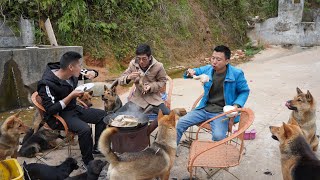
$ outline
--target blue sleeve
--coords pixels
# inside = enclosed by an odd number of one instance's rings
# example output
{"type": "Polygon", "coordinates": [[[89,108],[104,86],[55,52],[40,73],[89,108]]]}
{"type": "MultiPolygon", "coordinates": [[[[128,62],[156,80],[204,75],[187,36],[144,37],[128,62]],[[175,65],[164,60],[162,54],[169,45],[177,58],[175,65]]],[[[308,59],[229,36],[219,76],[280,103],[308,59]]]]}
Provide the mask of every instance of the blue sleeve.
{"type": "Polygon", "coordinates": [[[238,76],[236,80],[236,91],[238,95],[236,99],[233,103],[233,104],[237,104],[243,107],[247,100],[250,92],[249,85],[248,87],[247,80],[245,78],[243,71],[241,71],[241,72],[238,76]]]}
{"type": "MultiPolygon", "coordinates": [[[[209,67],[211,67],[211,65],[205,65],[207,66],[202,66],[198,68],[193,68],[194,71],[195,69],[195,75],[197,76],[203,74],[207,72],[209,67]]],[[[186,70],[183,75],[184,78],[193,78],[191,77],[186,76],[186,70]]]]}

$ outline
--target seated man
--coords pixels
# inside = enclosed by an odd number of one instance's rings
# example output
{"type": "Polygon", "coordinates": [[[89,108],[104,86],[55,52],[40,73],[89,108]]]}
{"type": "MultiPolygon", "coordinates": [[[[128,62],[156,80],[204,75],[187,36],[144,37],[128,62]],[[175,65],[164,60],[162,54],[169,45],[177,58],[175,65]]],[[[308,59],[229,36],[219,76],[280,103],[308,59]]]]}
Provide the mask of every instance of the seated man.
{"type": "Polygon", "coordinates": [[[136,88],[133,94],[128,103],[127,103],[117,111],[119,112],[132,111],[139,111],[141,112],[148,111],[148,109],[154,113],[158,114],[160,108],[165,115],[170,114],[170,110],[166,107],[160,95],[160,91],[166,84],[167,79],[165,70],[162,63],[158,62],[151,54],[151,49],[149,45],[144,44],[140,44],[136,50],[136,57],[130,62],[129,66],[126,70],[121,76],[118,80],[119,85],[129,84],[131,82],[135,83],[136,88]]]}
{"type": "MultiPolygon", "coordinates": [[[[204,91],[204,95],[199,104],[198,107],[179,119],[177,126],[177,144],[178,146],[183,133],[191,126],[198,124],[218,115],[223,113],[223,107],[226,105],[232,105],[236,107],[243,107],[248,97],[250,91],[246,80],[243,71],[229,64],[231,53],[230,49],[224,45],[215,47],[211,59],[211,65],[208,65],[197,68],[187,70],[184,76],[187,78],[204,74],[208,76],[209,80],[203,84],[204,91]]],[[[218,141],[225,138],[228,128],[228,120],[222,120],[227,117],[224,116],[215,120],[210,123],[212,131],[212,141],[218,141]]]]}
{"type": "MultiPolygon", "coordinates": [[[[61,57],[60,62],[52,63],[48,63],[48,64],[42,78],[38,83],[38,93],[42,99],[42,103],[46,111],[44,115],[44,119],[51,128],[54,129],[61,128],[61,126],[53,116],[55,114],[59,114],[66,122],[70,131],[76,133],[78,137],[80,149],[82,156],[83,162],[87,165],[90,161],[94,159],[92,153],[100,153],[97,149],[99,136],[106,127],[102,117],[106,116],[106,112],[102,110],[90,108],[86,109],[76,104],[76,98],[83,95],[84,91],[76,90],[81,69],[81,64],[80,60],[82,57],[79,53],[70,51],[66,53],[61,57]],[[95,124],[95,144],[93,147],[92,134],[91,129],[87,123],[95,124]]],[[[90,79],[91,79],[97,76],[98,72],[91,70],[85,72],[85,76],[90,79]]]]}

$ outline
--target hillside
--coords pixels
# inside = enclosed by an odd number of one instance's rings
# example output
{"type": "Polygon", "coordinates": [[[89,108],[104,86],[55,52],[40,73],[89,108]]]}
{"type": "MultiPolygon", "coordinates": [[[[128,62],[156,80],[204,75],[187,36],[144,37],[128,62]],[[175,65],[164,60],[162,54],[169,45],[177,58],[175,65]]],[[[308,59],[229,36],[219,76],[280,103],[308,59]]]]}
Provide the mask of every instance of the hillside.
{"type": "Polygon", "coordinates": [[[137,44],[144,42],[151,45],[156,58],[165,64],[166,68],[177,65],[194,66],[206,57],[210,56],[212,46],[224,43],[233,49],[244,48],[248,40],[246,36],[246,18],[258,15],[263,18],[275,16],[277,12],[277,0],[44,0],[30,1],[13,0],[9,1],[1,1],[1,8],[3,16],[12,26],[18,21],[19,17],[29,18],[35,21],[37,44],[49,44],[43,28],[43,22],[49,17],[54,27],[59,45],[79,45],[84,47],[85,63],[90,66],[98,66],[105,70],[109,77],[121,73],[134,54],[134,50],[137,44]]]}

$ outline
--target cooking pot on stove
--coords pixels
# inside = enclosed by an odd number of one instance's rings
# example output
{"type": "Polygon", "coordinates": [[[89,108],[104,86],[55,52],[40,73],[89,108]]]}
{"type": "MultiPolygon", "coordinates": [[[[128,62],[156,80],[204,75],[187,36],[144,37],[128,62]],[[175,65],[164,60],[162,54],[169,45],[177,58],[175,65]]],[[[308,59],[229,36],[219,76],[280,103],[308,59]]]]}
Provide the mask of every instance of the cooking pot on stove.
{"type": "Polygon", "coordinates": [[[149,119],[147,115],[139,112],[117,112],[110,114],[105,117],[104,117],[103,121],[108,125],[111,127],[115,127],[116,126],[112,126],[111,123],[116,117],[120,115],[124,115],[131,116],[137,119],[138,120],[138,124],[136,126],[130,127],[116,127],[120,130],[130,130],[139,129],[141,127],[146,126],[149,121],[149,119]]]}

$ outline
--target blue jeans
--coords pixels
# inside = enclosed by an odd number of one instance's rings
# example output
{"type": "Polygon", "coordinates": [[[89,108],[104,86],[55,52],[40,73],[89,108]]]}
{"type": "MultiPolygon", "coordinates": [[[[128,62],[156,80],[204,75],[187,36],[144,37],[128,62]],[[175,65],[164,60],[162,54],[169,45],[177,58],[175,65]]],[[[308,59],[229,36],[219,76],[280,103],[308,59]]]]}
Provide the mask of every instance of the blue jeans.
{"type": "MultiPolygon", "coordinates": [[[[179,143],[183,133],[191,126],[196,125],[222,113],[212,113],[207,111],[203,108],[201,109],[197,109],[193,110],[184,116],[179,119],[176,127],[177,129],[177,146],[179,143]]],[[[218,141],[223,139],[227,136],[226,135],[228,128],[228,120],[221,121],[227,117],[223,116],[219,118],[210,122],[210,124],[212,131],[212,140],[214,141],[218,141]]]]}

